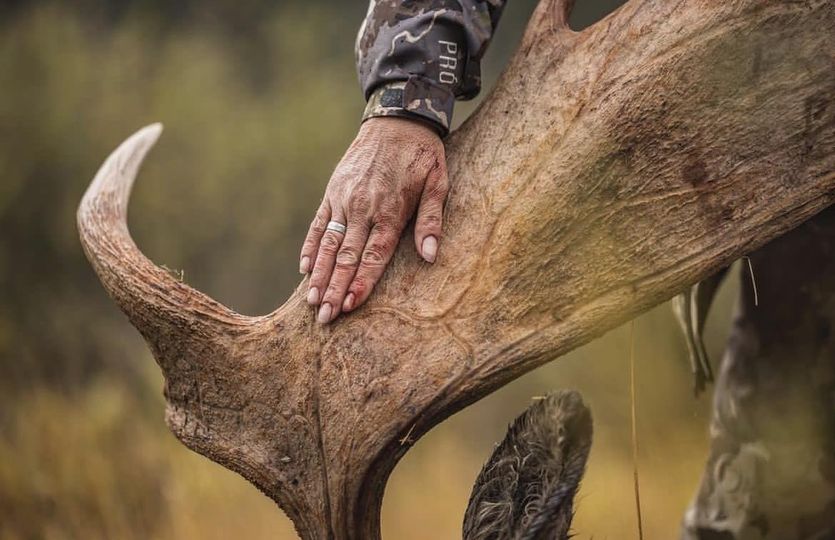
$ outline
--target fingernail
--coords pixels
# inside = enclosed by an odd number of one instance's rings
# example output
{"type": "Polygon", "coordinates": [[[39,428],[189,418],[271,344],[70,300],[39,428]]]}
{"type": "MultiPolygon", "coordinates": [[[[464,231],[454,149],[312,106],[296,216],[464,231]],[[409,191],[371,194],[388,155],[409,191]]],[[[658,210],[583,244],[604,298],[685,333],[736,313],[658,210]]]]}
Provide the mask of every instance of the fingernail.
{"type": "Polygon", "coordinates": [[[301,258],[299,269],[300,273],[305,274],[309,271],[310,259],[307,255],[301,258]]]}
{"type": "Polygon", "coordinates": [[[348,311],[352,309],[355,299],[355,295],[351,291],[346,297],[343,303],[343,309],[344,311],[348,311]]]}
{"type": "Polygon", "coordinates": [[[318,318],[318,322],[323,324],[329,322],[331,315],[331,305],[328,303],[323,303],[319,309],[318,318]]]}
{"type": "Polygon", "coordinates": [[[309,289],[307,297],[307,302],[310,304],[315,304],[318,302],[319,298],[319,292],[317,287],[313,287],[309,289]]]}
{"type": "Polygon", "coordinates": [[[435,261],[437,250],[437,240],[434,236],[430,235],[430,236],[425,237],[422,243],[422,252],[424,259],[431,263],[435,261]]]}

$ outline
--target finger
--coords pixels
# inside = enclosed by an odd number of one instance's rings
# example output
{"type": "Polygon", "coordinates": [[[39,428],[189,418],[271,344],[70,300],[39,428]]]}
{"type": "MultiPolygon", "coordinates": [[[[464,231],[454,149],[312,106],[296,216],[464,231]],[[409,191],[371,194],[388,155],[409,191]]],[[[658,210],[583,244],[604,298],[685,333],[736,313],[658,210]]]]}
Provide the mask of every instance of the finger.
{"type": "Polygon", "coordinates": [[[309,227],[309,229],[301,250],[299,268],[300,273],[305,274],[309,272],[313,267],[321,238],[324,233],[331,214],[330,207],[325,199],[320,205],[309,227]]]}
{"type": "MultiPolygon", "coordinates": [[[[335,262],[337,252],[343,240],[344,233],[326,229],[322,235],[314,262],[309,283],[307,300],[309,304],[314,305],[320,304],[322,293],[329,282],[335,262]]],[[[334,209],[331,216],[330,220],[345,224],[345,221],[342,213],[334,209]]]]}
{"type": "Polygon", "coordinates": [[[348,288],[348,292],[342,306],[343,311],[351,311],[364,303],[381,277],[397,246],[403,225],[398,226],[386,221],[387,222],[378,222],[373,226],[362,254],[360,264],[354,277],[348,288]]]}
{"type": "Polygon", "coordinates": [[[415,243],[419,254],[428,262],[433,263],[436,258],[442,231],[442,219],[444,205],[449,188],[449,184],[445,165],[441,159],[436,166],[432,169],[427,177],[418,207],[415,225],[415,243]]]}
{"type": "Polygon", "coordinates": [[[317,320],[321,323],[328,323],[337,317],[341,310],[347,289],[355,275],[369,234],[369,227],[368,222],[361,219],[349,220],[346,233],[335,259],[335,266],[320,306],[317,320]]]}

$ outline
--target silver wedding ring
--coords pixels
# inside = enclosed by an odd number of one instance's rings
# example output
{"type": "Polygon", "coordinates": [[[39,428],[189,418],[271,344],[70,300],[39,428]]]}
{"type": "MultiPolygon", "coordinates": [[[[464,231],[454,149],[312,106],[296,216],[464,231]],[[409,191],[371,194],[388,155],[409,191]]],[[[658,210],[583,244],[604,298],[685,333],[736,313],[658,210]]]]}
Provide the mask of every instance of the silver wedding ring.
{"type": "Polygon", "coordinates": [[[346,226],[343,224],[336,221],[331,220],[327,225],[326,229],[332,231],[337,232],[341,234],[345,234],[346,230],[346,226]]]}

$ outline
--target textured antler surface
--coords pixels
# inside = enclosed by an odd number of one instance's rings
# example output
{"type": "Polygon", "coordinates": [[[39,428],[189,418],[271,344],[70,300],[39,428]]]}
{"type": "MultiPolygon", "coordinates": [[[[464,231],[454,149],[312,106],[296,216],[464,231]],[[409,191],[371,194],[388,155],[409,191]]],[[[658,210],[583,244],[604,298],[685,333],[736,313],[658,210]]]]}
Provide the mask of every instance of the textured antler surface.
{"type": "Polygon", "coordinates": [[[408,444],[451,414],[525,372],[585,342],[671,296],[835,202],[835,69],[835,4],[826,0],[791,2],[753,0],[672,2],[633,0],[598,24],[578,34],[565,27],[567,2],[542,2],[513,61],[481,109],[448,140],[448,165],[452,186],[446,209],[444,249],[434,266],[420,262],[407,240],[400,248],[367,305],[327,327],[317,326],[303,298],[304,282],[281,308],[266,317],[249,318],[234,313],[184,285],[143,257],[128,236],[124,215],[130,186],[143,155],[156,138],[158,128],[147,128],[128,140],[104,165],[79,208],[79,226],[85,249],[104,285],[148,341],[165,375],[169,426],[186,445],[247,477],[284,509],[304,538],[378,538],[379,514],[385,480],[408,444]]]}

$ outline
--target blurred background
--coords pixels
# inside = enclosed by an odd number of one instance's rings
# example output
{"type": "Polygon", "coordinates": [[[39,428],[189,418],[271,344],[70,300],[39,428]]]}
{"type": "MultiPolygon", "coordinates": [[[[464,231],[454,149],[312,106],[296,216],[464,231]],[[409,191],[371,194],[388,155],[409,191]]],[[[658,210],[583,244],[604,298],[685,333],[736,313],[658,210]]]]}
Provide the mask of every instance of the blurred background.
{"type": "MultiPolygon", "coordinates": [[[[83,256],[75,227],[75,210],[84,190],[106,155],[138,127],[161,120],[167,129],[143,170],[131,203],[131,228],[138,245],[153,261],[182,271],[187,282],[238,311],[256,315],[274,310],[298,283],[297,258],[302,239],[331,172],[356,131],[363,104],[354,69],[353,42],[367,6],[365,0],[320,1],[306,0],[130,0],[8,1],[0,2],[0,539],[152,539],[295,538],[291,524],[275,506],[241,478],[182,447],[163,425],[162,379],[140,337],[105,294],[83,256]]],[[[582,390],[595,415],[595,441],[587,475],[579,496],[575,528],[579,538],[637,538],[629,420],[629,325],[524,377],[450,419],[422,439],[394,471],[383,505],[385,539],[460,538],[460,525],[473,480],[509,422],[537,396],[561,387],[582,390]]],[[[646,539],[675,538],[681,516],[697,484],[706,451],[710,396],[693,397],[684,347],[667,304],[635,320],[639,462],[646,539]]],[[[484,65],[486,94],[516,45],[535,1],[511,0],[484,65]]],[[[736,282],[724,285],[708,326],[708,347],[716,365],[726,336],[736,282]]],[[[575,30],[587,26],[617,7],[618,1],[579,1],[571,22],[575,30]]],[[[477,101],[457,108],[458,123],[472,111],[477,101]]]]}

